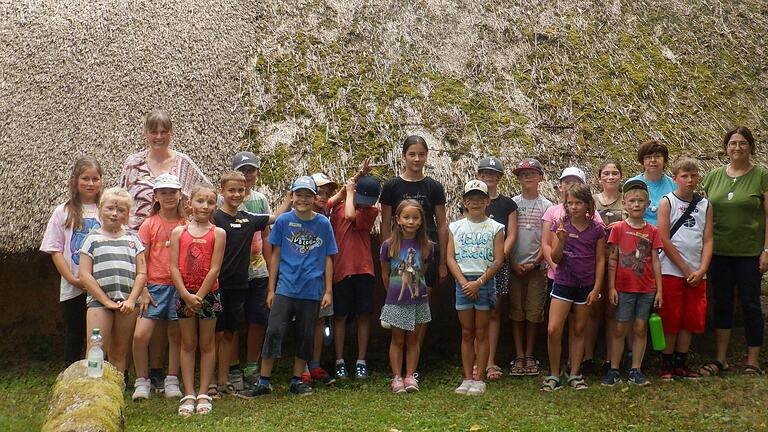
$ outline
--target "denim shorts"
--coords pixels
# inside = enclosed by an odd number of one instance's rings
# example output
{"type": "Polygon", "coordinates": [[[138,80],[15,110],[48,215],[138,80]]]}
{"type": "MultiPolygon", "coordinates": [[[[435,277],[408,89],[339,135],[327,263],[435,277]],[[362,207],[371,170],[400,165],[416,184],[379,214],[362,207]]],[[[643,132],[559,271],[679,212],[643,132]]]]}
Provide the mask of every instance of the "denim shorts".
{"type": "MultiPolygon", "coordinates": [[[[472,299],[463,293],[461,285],[457,282],[456,285],[455,295],[456,301],[455,307],[458,311],[471,309],[488,311],[495,308],[496,295],[495,280],[492,278],[481,286],[478,292],[478,296],[476,299],[472,299]]],[[[476,281],[480,276],[465,276],[468,281],[476,281]]]]}
{"type": "Polygon", "coordinates": [[[147,284],[147,290],[157,305],[149,304],[146,311],[141,317],[154,320],[164,320],[173,321],[177,320],[176,305],[176,298],[178,294],[174,285],[163,285],[147,284]]]}
{"type": "Polygon", "coordinates": [[[588,296],[594,286],[570,286],[553,283],[550,297],[575,304],[576,305],[581,305],[586,304],[588,296]]]}
{"type": "Polygon", "coordinates": [[[618,304],[616,308],[615,319],[621,322],[626,322],[633,319],[646,321],[649,318],[650,312],[653,305],[656,293],[655,292],[645,293],[638,293],[618,292],[618,304]]]}

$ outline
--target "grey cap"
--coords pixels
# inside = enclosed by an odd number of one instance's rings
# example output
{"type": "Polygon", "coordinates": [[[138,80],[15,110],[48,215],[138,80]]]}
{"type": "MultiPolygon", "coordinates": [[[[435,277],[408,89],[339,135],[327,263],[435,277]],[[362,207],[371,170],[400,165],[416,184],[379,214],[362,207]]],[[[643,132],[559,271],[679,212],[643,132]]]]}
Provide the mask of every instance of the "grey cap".
{"type": "Polygon", "coordinates": [[[495,171],[501,174],[504,174],[504,170],[503,163],[498,158],[490,156],[491,157],[484,157],[479,161],[477,170],[490,170],[495,171]]]}
{"type": "Polygon", "coordinates": [[[244,166],[251,166],[257,169],[260,169],[260,160],[254,153],[246,151],[237,153],[232,160],[231,166],[233,170],[238,170],[244,166]]]}

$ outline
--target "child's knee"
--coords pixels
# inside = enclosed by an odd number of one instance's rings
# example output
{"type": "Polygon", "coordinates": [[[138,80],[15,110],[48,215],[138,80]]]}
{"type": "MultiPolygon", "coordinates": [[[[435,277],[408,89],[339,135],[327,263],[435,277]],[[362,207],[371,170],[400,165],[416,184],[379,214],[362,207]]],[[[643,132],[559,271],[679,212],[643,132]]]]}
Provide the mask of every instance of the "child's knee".
{"type": "Polygon", "coordinates": [[[623,338],[626,336],[628,328],[628,323],[626,322],[618,321],[616,322],[615,331],[615,336],[618,338],[623,338]]]}
{"type": "Polygon", "coordinates": [[[476,331],[474,327],[462,327],[461,333],[463,341],[464,340],[473,340],[475,337],[476,331]]]}
{"type": "Polygon", "coordinates": [[[558,338],[562,337],[563,329],[562,325],[557,325],[557,323],[550,322],[548,325],[547,329],[547,333],[548,337],[553,338],[553,337],[558,338]]]}
{"type": "Polygon", "coordinates": [[[647,325],[646,321],[642,320],[635,320],[633,326],[633,331],[635,336],[644,337],[646,336],[647,332],[647,325]]]}

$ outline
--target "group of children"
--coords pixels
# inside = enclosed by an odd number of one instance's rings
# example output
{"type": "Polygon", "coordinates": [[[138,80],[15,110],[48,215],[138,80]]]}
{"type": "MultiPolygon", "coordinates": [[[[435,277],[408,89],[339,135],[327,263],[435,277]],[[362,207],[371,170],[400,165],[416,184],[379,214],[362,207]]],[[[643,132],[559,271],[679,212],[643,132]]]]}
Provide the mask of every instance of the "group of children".
{"type": "MultiPolygon", "coordinates": [[[[358,354],[353,376],[368,378],[366,355],[373,304],[374,271],[370,235],[379,214],[376,204],[382,189],[377,179],[367,174],[368,162],[334,194],[337,184],[322,174],[298,177],[284,203],[272,215],[266,197],[254,188],[261,167],[254,153],[242,152],[234,156],[231,170],[221,176],[219,190],[199,184],[185,198],[178,177],[164,173],[154,178],[154,206],[137,233],[124,229],[131,214],[132,197],[120,187],[102,190],[100,165],[90,157],[76,161],[69,184],[70,199],[54,210],[40,250],[51,253],[61,279],[67,360],[77,359],[84,329],[100,328],[110,362],[123,372],[128,368],[130,348],[136,372],[133,400],[146,399],[151,393],[147,356],[148,344],[157,320],[178,321],[180,338],[172,339],[165,388],[166,397],[181,397],[178,414],[208,413],[221,390],[247,398],[272,393],[271,376],[275,357],[280,358],[289,323],[295,328],[291,393],[311,394],[313,380],[328,384],[349,375],[344,360],[344,340],[347,317],[357,319],[358,354]],[[334,330],[336,363],[333,376],[319,366],[323,338],[329,327],[334,330]],[[241,372],[238,335],[243,321],[248,322],[246,364],[241,372]],[[87,295],[87,313],[69,300],[87,295]],[[200,374],[197,390],[194,375],[197,349],[200,353],[200,374]]],[[[446,264],[455,281],[455,306],[461,327],[462,380],[455,393],[479,396],[487,390],[485,380],[498,380],[503,372],[496,362],[501,308],[508,303],[516,356],[511,365],[511,375],[540,375],[541,369],[534,353],[538,325],[547,319],[549,371],[540,389],[548,392],[561,388],[561,344],[567,320],[569,348],[567,385],[580,390],[588,387],[581,370],[592,361],[597,327],[604,323],[609,366],[601,384],[612,385],[622,380],[619,367],[627,338],[632,355],[627,380],[640,385],[649,383],[641,370],[646,341],[646,322],[652,307],[660,308],[669,344],[664,353],[664,379],[698,376],[684,364],[692,334],[704,331],[706,272],[712,253],[712,214],[706,200],[694,194],[700,173],[695,160],[680,157],[671,166],[676,189],[658,201],[658,228],[644,218],[650,205],[648,184],[640,179],[628,180],[620,190],[621,165],[607,160],[597,174],[603,192],[592,195],[583,170],[568,166],[559,178],[560,201],[555,205],[538,193],[545,171],[539,160],[521,160],[513,170],[522,192],[511,198],[499,194],[498,184],[505,172],[499,158],[481,158],[476,177],[465,184],[461,218],[449,224],[446,264]]],[[[426,209],[415,199],[402,199],[393,211],[391,233],[382,241],[379,258],[386,295],[379,321],[392,332],[389,354],[393,393],[419,391],[417,371],[424,330],[431,317],[426,275],[440,251],[428,236],[426,209]]]]}

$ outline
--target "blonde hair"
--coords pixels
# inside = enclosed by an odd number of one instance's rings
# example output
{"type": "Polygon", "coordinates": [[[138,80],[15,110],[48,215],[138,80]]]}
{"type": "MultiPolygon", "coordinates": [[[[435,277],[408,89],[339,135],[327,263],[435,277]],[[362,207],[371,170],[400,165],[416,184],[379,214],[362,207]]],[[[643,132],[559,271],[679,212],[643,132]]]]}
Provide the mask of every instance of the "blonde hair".
{"type": "Polygon", "coordinates": [[[405,199],[399,203],[395,211],[394,224],[389,240],[389,258],[399,258],[400,254],[400,249],[404,235],[402,229],[397,221],[402,211],[409,207],[415,208],[419,211],[421,218],[421,223],[415,235],[415,239],[420,249],[423,264],[426,264],[430,251],[430,241],[427,234],[425,214],[424,209],[418,201],[411,199],[405,199]]]}
{"type": "Polygon", "coordinates": [[[172,131],[172,122],[169,115],[165,111],[158,109],[154,109],[146,115],[144,126],[144,130],[149,131],[155,131],[161,127],[168,132],[172,131]]]}
{"type": "Polygon", "coordinates": [[[648,199],[649,201],[649,193],[647,190],[638,188],[634,188],[622,193],[623,199],[623,200],[627,200],[629,195],[636,193],[641,193],[647,201],[648,199]]]}
{"type": "Polygon", "coordinates": [[[199,183],[192,187],[189,198],[190,201],[198,194],[204,191],[213,193],[214,196],[216,196],[216,191],[214,187],[210,185],[201,183],[199,183]]]}
{"type": "Polygon", "coordinates": [[[99,203],[99,209],[103,208],[105,202],[109,199],[114,199],[118,201],[126,204],[130,213],[133,204],[133,200],[130,194],[124,189],[120,187],[113,187],[105,190],[102,194],[99,203]]]}
{"type": "Polygon", "coordinates": [[[245,176],[242,172],[235,170],[231,170],[224,173],[220,178],[220,187],[223,188],[228,181],[240,181],[244,183],[246,182],[245,176]]]}
{"type": "Polygon", "coordinates": [[[682,156],[677,158],[672,162],[671,166],[671,170],[672,174],[676,176],[680,171],[690,172],[694,172],[698,173],[700,169],[699,165],[697,160],[686,156],[682,156]]]}

